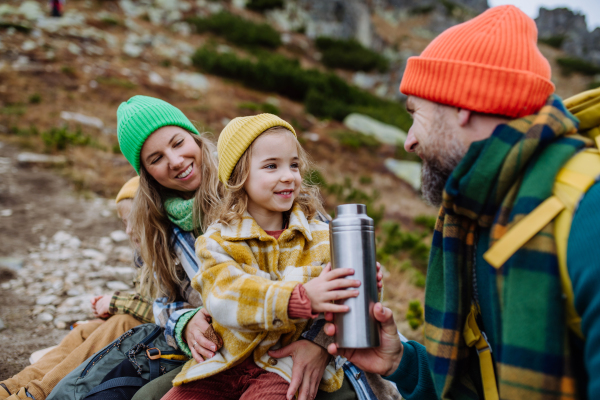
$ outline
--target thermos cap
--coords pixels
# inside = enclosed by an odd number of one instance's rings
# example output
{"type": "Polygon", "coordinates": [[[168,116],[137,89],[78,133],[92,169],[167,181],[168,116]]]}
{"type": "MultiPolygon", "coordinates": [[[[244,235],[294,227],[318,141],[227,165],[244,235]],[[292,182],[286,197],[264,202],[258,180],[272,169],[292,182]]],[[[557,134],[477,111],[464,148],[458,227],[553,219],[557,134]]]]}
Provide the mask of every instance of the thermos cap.
{"type": "Polygon", "coordinates": [[[367,209],[366,205],[360,204],[347,204],[343,205],[336,206],[336,218],[331,223],[332,227],[353,226],[359,226],[374,227],[373,219],[367,215],[367,209]]]}

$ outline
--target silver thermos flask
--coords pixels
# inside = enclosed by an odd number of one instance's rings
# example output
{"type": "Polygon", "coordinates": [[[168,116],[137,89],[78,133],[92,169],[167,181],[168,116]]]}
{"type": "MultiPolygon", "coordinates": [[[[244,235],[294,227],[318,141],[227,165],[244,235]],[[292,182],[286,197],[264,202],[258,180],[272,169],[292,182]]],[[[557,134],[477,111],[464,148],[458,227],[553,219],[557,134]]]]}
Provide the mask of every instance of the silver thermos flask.
{"type": "Polygon", "coordinates": [[[339,268],[354,268],[355,274],[347,278],[360,280],[359,296],[345,300],[341,303],[349,306],[350,311],[346,313],[334,313],[334,323],[336,327],[336,344],[341,348],[363,348],[378,347],[380,343],[380,337],[379,326],[373,316],[373,307],[378,300],[375,239],[373,219],[368,217],[366,205],[359,204],[347,204],[336,207],[336,217],[330,224],[330,240],[332,269],[339,268]]]}

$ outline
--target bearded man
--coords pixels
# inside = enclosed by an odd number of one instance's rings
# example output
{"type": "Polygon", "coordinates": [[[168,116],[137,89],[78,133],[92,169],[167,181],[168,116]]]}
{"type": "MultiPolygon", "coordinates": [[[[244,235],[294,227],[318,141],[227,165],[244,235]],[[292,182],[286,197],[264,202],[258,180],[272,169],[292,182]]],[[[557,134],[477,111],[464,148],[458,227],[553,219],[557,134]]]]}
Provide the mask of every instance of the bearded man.
{"type": "MultiPolygon", "coordinates": [[[[465,23],[452,27],[433,40],[420,56],[410,58],[399,89],[408,96],[406,105],[414,120],[404,148],[416,153],[423,159],[423,196],[430,202],[441,207],[432,242],[425,297],[425,346],[415,342],[400,343],[391,311],[377,303],[373,313],[382,326],[381,346],[374,349],[339,349],[332,343],[329,353],[342,355],[363,369],[387,376],[394,381],[405,399],[570,399],[596,398],[600,397],[600,185],[594,183],[580,202],[572,220],[566,259],[584,339],[577,336],[567,327],[553,219],[501,264],[492,266],[483,255],[518,222],[551,197],[558,171],[576,154],[594,146],[593,141],[577,134],[579,122],[554,93],[549,63],[538,50],[535,22],[514,6],[498,6],[465,23]]],[[[325,330],[332,336],[336,329],[330,323],[325,330]]]]}

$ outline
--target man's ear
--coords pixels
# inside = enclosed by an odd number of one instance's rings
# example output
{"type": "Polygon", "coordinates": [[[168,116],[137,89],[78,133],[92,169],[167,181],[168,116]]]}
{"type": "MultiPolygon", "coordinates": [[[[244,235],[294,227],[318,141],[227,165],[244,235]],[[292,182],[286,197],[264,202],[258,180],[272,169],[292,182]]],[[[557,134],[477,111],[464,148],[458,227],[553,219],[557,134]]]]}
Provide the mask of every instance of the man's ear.
{"type": "Polygon", "coordinates": [[[458,122],[459,126],[464,127],[469,123],[472,115],[472,111],[462,108],[458,108],[457,110],[457,114],[458,122]]]}

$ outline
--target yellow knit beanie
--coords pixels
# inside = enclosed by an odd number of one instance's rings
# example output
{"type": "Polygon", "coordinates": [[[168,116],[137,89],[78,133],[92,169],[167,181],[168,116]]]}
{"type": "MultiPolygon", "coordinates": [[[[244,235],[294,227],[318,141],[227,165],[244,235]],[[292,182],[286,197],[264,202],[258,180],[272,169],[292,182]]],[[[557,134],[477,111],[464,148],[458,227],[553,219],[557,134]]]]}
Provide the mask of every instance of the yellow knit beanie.
{"type": "Polygon", "coordinates": [[[118,203],[123,200],[128,199],[133,199],[137,190],[139,186],[139,176],[135,176],[125,183],[117,195],[115,202],[118,203]]]}
{"type": "Polygon", "coordinates": [[[222,183],[227,184],[232,172],[239,160],[248,148],[259,135],[268,129],[273,127],[280,126],[289,130],[296,136],[294,128],[287,122],[273,114],[264,113],[259,115],[244,117],[238,117],[230,121],[220,134],[217,146],[219,163],[218,167],[219,171],[219,178],[222,183]]]}

